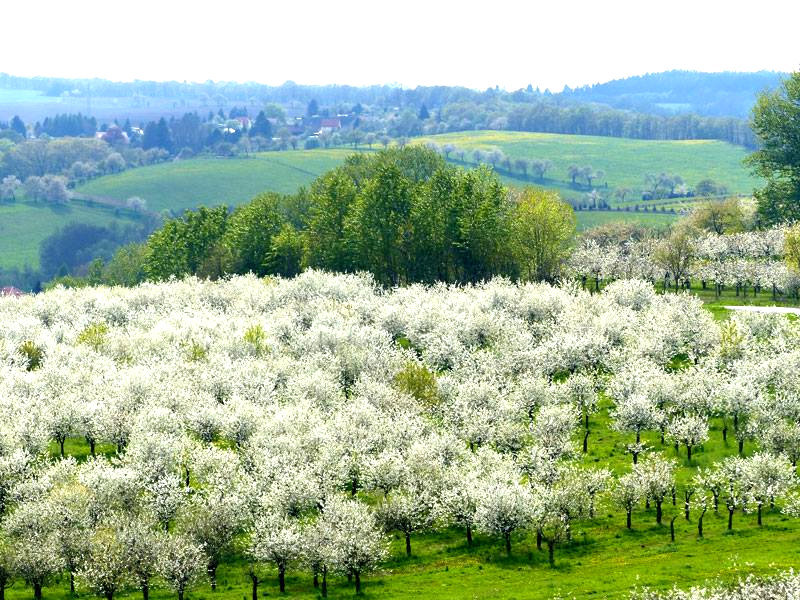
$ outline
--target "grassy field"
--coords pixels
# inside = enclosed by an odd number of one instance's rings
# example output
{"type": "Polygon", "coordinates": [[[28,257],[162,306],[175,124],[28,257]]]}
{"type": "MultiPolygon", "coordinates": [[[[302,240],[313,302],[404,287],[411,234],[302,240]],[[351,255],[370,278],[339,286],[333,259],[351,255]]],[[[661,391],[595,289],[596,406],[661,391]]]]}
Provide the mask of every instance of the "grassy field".
{"type": "Polygon", "coordinates": [[[59,228],[74,222],[106,226],[114,222],[122,225],[134,222],[131,217],[116,214],[113,209],[96,205],[91,207],[81,202],[72,202],[66,206],[55,206],[38,203],[19,201],[15,203],[0,203],[0,268],[29,266],[36,268],[39,262],[39,247],[41,242],[59,228]]]}
{"type": "MultiPolygon", "coordinates": [[[[559,190],[566,197],[578,197],[586,193],[585,189],[577,190],[571,186],[566,168],[573,163],[579,166],[591,165],[595,170],[604,170],[606,179],[598,184],[608,183],[608,189],[600,186],[599,191],[606,194],[616,188],[625,187],[640,191],[643,186],[645,174],[667,172],[681,175],[690,187],[706,177],[723,184],[733,193],[749,194],[758,183],[741,163],[748,153],[744,148],[723,142],[710,140],[668,141],[500,131],[472,131],[438,135],[420,139],[421,143],[431,141],[441,146],[449,144],[472,151],[476,149],[488,150],[497,148],[512,158],[550,159],[555,167],[547,174],[544,182],[523,178],[521,174],[500,171],[506,181],[517,185],[533,183],[559,190]]],[[[641,203],[640,195],[626,200],[626,204],[641,203]]],[[[471,152],[464,157],[467,164],[475,164],[471,152]]]]}
{"type": "Polygon", "coordinates": [[[582,231],[594,227],[620,221],[639,223],[646,226],[660,228],[666,227],[677,219],[677,215],[669,213],[653,213],[637,212],[615,211],[577,211],[576,215],[578,231],[582,231]]]}
{"type": "Polygon", "coordinates": [[[310,184],[316,177],[335,167],[354,151],[350,149],[315,150],[260,153],[248,158],[200,158],[165,163],[126,171],[122,173],[98,178],[79,187],[77,191],[83,194],[113,198],[123,200],[132,196],[139,196],[145,199],[149,210],[156,211],[167,209],[176,211],[201,205],[238,205],[251,199],[260,192],[271,191],[289,194],[295,192],[299,187],[310,184]]]}
{"type": "MultiPolygon", "coordinates": [[[[405,557],[403,536],[392,535],[390,558],[377,573],[364,577],[364,598],[518,599],[583,598],[626,598],[631,587],[640,584],[665,589],[676,583],[684,587],[719,578],[727,582],[747,573],[768,574],[800,565],[797,549],[800,542],[800,521],[765,508],[763,527],[757,526],[755,514],[735,513],[733,531],[727,531],[727,514],[723,505],[717,515],[710,508],[704,519],[704,538],[697,538],[697,512],[691,512],[689,522],[683,517],[683,488],[698,467],[705,467],[736,452],[733,436],[723,443],[720,422],[712,420],[710,440],[694,452],[691,465],[687,462],[685,448],[676,453],[672,447],[661,444],[657,433],[645,433],[643,442],[677,461],[677,504],[665,501],[663,525],[655,523],[655,509],[638,509],[633,516],[633,530],[625,530],[625,511],[602,502],[594,520],[574,524],[572,541],[556,547],[556,567],[549,567],[546,552],[537,550],[534,535],[514,535],[511,557],[506,555],[499,540],[477,535],[473,547],[468,547],[462,531],[452,529],[412,536],[412,557],[405,557]],[[670,541],[669,522],[675,514],[675,543],[670,541]]],[[[603,402],[599,413],[592,417],[588,453],[582,456],[586,466],[605,466],[620,474],[631,469],[631,456],[624,450],[632,437],[609,429],[609,401],[603,402]]],[[[212,593],[205,583],[187,593],[188,600],[250,600],[250,584],[245,563],[236,555],[229,556],[219,571],[219,589],[212,593]]],[[[287,598],[318,598],[308,573],[294,568],[287,576],[287,598]]],[[[280,598],[275,571],[265,568],[259,595],[280,598]]],[[[332,577],[329,593],[330,598],[354,597],[353,588],[343,577],[332,577]]],[[[69,599],[68,583],[64,578],[44,590],[44,600],[69,599]]],[[[84,461],[89,450],[83,439],[70,439],[66,446],[67,453],[84,461]]],[[[8,600],[29,599],[32,591],[20,583],[6,592],[8,600]]],[[[161,588],[150,593],[154,600],[175,598],[169,591],[161,588]]],[[[744,454],[751,454],[756,447],[748,441],[744,454]]],[[[139,593],[131,592],[121,597],[140,598],[139,593]]],[[[59,448],[53,443],[50,452],[56,457],[59,448]]],[[[100,450],[112,453],[111,447],[104,446],[100,450]]]]}

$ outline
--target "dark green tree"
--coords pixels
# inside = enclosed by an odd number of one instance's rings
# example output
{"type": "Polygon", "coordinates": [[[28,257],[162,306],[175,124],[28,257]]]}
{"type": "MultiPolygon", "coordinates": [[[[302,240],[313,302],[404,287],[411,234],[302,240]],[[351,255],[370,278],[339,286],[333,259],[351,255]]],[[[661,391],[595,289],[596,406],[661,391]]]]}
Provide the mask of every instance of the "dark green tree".
{"type": "Polygon", "coordinates": [[[778,90],[761,93],[753,109],[751,125],[760,143],[760,148],[748,157],[747,161],[755,174],[766,179],[766,185],[755,193],[758,203],[759,215],[764,224],[772,224],[784,221],[800,219],[800,71],[794,73],[784,81],[778,90]]]}
{"type": "Polygon", "coordinates": [[[268,139],[271,139],[273,135],[271,123],[262,109],[257,116],[249,132],[250,136],[262,136],[268,139]]]}
{"type": "Polygon", "coordinates": [[[273,238],[280,230],[283,224],[279,211],[280,195],[272,193],[266,193],[258,196],[249,203],[240,207],[231,215],[223,241],[224,245],[230,250],[233,263],[232,270],[237,273],[251,272],[262,276],[270,272],[269,264],[273,238]]]}
{"type": "Polygon", "coordinates": [[[25,124],[19,116],[15,115],[12,119],[10,123],[10,128],[24,138],[27,137],[27,130],[25,124]]]}
{"type": "Polygon", "coordinates": [[[228,220],[228,210],[225,205],[213,208],[201,207],[195,211],[186,210],[182,218],[174,219],[166,222],[163,227],[152,234],[146,244],[144,266],[144,271],[148,279],[155,280],[167,279],[172,276],[181,277],[187,274],[196,274],[206,263],[214,249],[225,234],[228,220]]]}
{"type": "Polygon", "coordinates": [[[379,157],[374,175],[365,182],[363,190],[359,193],[349,214],[345,228],[351,247],[355,249],[355,267],[371,270],[379,282],[385,285],[395,285],[408,280],[410,225],[409,218],[414,196],[414,189],[408,178],[404,176],[397,164],[385,157],[379,157]]]}

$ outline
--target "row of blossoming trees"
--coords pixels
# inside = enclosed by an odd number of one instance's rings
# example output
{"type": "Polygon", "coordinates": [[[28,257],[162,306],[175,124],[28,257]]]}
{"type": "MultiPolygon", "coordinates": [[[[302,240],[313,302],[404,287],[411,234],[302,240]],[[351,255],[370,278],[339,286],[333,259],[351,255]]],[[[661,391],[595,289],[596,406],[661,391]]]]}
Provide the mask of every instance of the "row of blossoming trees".
{"type": "Polygon", "coordinates": [[[217,568],[232,552],[248,561],[254,600],[264,577],[275,578],[283,592],[286,573],[304,571],[325,596],[329,573],[348,577],[359,592],[363,573],[376,569],[388,554],[387,533],[399,532],[410,555],[416,534],[442,526],[461,528],[467,545],[475,532],[494,537],[511,554],[514,540],[529,532],[553,563],[557,546],[570,540],[575,522],[593,519],[599,504],[617,506],[620,528],[634,526],[633,516],[644,506],[654,506],[660,524],[665,501],[695,512],[699,536],[706,510],[727,510],[730,529],[738,508],[760,514],[774,504],[791,515],[798,512],[794,463],[800,455],[800,335],[789,321],[769,316],[739,316],[725,326],[717,326],[695,298],[658,294],[643,281],[616,281],[595,296],[577,288],[493,281],[475,287],[415,286],[385,292],[368,278],[308,272],[292,280],[262,280],[251,276],[210,283],[193,279],[128,288],[64,290],[0,301],[0,593],[16,580],[27,582],[37,600],[52,580],[67,573],[69,582],[111,600],[120,592],[138,588],[146,600],[153,585],[168,586],[180,597],[203,577],[215,588],[217,568]],[[613,427],[627,438],[631,466],[617,472],[585,465],[581,459],[607,405],[613,427]],[[707,439],[711,420],[723,424],[721,435],[738,441],[724,460],[700,471],[688,485],[676,485],[676,466],[691,461],[707,439]]]}
{"type": "Polygon", "coordinates": [[[718,295],[723,288],[733,289],[746,296],[750,288],[755,294],[765,291],[775,297],[779,294],[796,296],[800,287],[800,272],[791,266],[797,253],[793,246],[787,249],[786,241],[796,244],[797,229],[786,226],[778,226],[771,229],[730,234],[714,234],[694,235],[678,230],[670,238],[633,240],[620,244],[614,242],[600,243],[592,239],[585,240],[574,250],[568,262],[567,271],[586,285],[599,287],[600,283],[617,279],[636,278],[662,284],[664,288],[688,286],[690,281],[701,282],[704,288],[713,285],[718,295]]]}

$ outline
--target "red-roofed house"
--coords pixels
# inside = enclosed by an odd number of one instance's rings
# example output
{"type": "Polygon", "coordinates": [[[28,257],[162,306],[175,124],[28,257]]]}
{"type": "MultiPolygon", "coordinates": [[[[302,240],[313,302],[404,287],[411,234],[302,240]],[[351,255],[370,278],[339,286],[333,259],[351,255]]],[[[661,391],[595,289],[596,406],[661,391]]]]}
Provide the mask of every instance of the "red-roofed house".
{"type": "Polygon", "coordinates": [[[320,123],[320,133],[325,132],[329,132],[341,129],[342,127],[341,120],[338,118],[323,118],[320,123]]]}
{"type": "Polygon", "coordinates": [[[8,286],[0,288],[0,297],[4,296],[8,296],[19,297],[25,294],[16,287],[8,286]]]}

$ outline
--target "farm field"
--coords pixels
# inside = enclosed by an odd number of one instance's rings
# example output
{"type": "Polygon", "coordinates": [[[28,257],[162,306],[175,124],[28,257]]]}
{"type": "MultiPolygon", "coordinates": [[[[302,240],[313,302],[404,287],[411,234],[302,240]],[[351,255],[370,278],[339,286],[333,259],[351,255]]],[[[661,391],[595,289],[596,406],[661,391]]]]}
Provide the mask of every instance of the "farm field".
{"type": "MultiPolygon", "coordinates": [[[[641,191],[645,174],[666,172],[681,175],[690,186],[707,177],[723,184],[734,194],[750,194],[757,183],[741,162],[749,153],[744,148],[715,140],[692,140],[684,141],[640,140],[620,138],[502,131],[473,131],[437,135],[418,139],[422,143],[430,141],[442,146],[451,144],[471,151],[477,149],[488,150],[497,148],[511,158],[550,159],[555,167],[547,174],[544,182],[499,169],[503,179],[512,184],[537,184],[556,189],[569,199],[586,193],[586,189],[576,190],[570,185],[566,170],[569,165],[590,165],[596,170],[603,170],[609,190],[599,187],[600,193],[623,187],[641,191]]],[[[474,166],[474,158],[469,153],[464,158],[467,165],[474,166]]],[[[632,198],[625,204],[634,204],[643,202],[632,198]]],[[[461,161],[451,155],[451,160],[457,164],[461,161]]]]}
{"type": "Polygon", "coordinates": [[[98,205],[90,206],[76,200],[65,206],[55,206],[23,201],[15,203],[0,203],[0,268],[31,266],[37,268],[39,261],[39,246],[42,241],[61,227],[74,222],[105,226],[115,222],[121,225],[135,222],[131,217],[122,215],[117,216],[112,209],[98,205]]]}
{"type": "Polygon", "coordinates": [[[310,184],[316,177],[337,166],[354,151],[350,149],[315,150],[260,153],[248,158],[199,158],[170,162],[129,170],[119,174],[101,177],[78,187],[79,193],[123,200],[133,195],[145,198],[149,211],[171,210],[176,212],[202,205],[238,205],[251,199],[260,192],[271,191],[288,194],[296,192],[299,187],[310,184]]]}
{"type": "Polygon", "coordinates": [[[598,210],[599,211],[590,211],[582,210],[576,211],[577,229],[581,231],[610,223],[622,221],[636,223],[651,227],[659,228],[663,228],[667,227],[677,219],[678,215],[667,213],[657,213],[598,210]]]}

